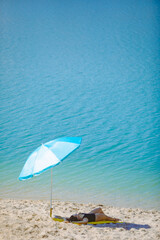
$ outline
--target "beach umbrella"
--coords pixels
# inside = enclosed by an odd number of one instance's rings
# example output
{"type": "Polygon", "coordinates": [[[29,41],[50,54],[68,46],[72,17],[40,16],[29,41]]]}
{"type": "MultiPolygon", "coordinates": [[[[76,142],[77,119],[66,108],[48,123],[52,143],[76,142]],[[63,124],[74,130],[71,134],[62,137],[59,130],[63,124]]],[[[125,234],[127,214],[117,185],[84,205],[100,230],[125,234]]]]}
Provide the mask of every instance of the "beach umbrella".
{"type": "Polygon", "coordinates": [[[52,216],[52,168],[57,165],[72,152],[81,145],[81,138],[79,137],[64,137],[62,138],[58,138],[41,145],[33,152],[31,154],[26,161],[26,162],[20,174],[19,179],[20,180],[25,180],[33,177],[34,176],[38,175],[51,168],[51,189],[50,210],[50,216],[52,216]]]}

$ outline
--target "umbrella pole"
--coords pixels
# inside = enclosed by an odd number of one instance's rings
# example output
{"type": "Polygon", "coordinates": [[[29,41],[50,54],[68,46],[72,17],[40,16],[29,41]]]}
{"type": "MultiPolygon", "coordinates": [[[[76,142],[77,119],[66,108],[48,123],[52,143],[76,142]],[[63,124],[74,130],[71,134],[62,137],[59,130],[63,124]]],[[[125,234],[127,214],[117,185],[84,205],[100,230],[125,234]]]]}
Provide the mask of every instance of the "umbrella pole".
{"type": "Polygon", "coordinates": [[[53,211],[52,204],[52,192],[53,178],[53,169],[51,167],[51,191],[50,204],[50,217],[52,217],[52,209],[53,211]]]}

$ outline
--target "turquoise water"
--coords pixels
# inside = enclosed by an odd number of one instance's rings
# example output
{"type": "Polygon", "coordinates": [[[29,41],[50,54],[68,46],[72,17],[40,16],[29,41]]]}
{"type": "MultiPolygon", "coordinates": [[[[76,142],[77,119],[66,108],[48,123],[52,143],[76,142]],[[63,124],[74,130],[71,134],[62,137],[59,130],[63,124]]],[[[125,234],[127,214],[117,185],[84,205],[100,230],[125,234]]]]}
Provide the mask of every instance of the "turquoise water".
{"type": "Polygon", "coordinates": [[[1,120],[0,125],[1,131],[0,142],[1,146],[0,153],[0,197],[7,198],[50,199],[50,170],[32,179],[22,182],[18,181],[18,177],[25,162],[30,153],[41,144],[56,138],[66,136],[82,136],[82,146],[69,156],[64,162],[53,169],[53,195],[56,199],[109,204],[114,206],[152,208],[160,209],[160,89],[160,63],[159,56],[160,46],[159,42],[160,2],[144,0],[138,1],[111,1],[107,0],[65,1],[23,1],[12,1],[6,0],[1,2],[0,27],[1,31],[0,44],[0,66],[1,92],[0,96],[1,120]]]}

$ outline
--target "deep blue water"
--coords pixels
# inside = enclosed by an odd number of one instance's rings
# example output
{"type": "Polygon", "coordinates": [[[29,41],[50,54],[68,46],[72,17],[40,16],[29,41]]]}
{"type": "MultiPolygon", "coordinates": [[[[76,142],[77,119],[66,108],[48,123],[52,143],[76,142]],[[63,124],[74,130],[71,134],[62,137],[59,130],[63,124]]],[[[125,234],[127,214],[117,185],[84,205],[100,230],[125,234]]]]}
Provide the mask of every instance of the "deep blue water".
{"type": "Polygon", "coordinates": [[[0,126],[1,132],[0,145],[0,197],[9,198],[49,199],[50,191],[50,170],[28,181],[20,182],[18,177],[25,162],[30,153],[41,144],[56,138],[64,136],[81,136],[83,140],[80,148],[73,153],[61,164],[53,169],[53,197],[62,200],[103,203],[117,206],[151,208],[160,209],[160,57],[160,30],[160,2],[151,0],[129,1],[90,0],[32,1],[5,0],[0,2],[0,78],[1,90],[0,99],[1,117],[0,126]]]}

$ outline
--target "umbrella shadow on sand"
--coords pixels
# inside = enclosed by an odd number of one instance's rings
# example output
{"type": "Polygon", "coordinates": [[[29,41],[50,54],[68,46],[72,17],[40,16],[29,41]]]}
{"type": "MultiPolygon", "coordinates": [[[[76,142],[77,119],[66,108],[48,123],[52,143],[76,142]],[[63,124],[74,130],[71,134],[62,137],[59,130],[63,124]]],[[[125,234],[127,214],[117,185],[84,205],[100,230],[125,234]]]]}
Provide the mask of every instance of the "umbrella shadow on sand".
{"type": "Polygon", "coordinates": [[[148,224],[142,225],[144,224],[127,223],[123,222],[125,223],[115,223],[103,224],[91,225],[95,227],[99,227],[103,228],[101,227],[108,228],[106,227],[111,228],[124,228],[125,230],[129,230],[133,228],[133,229],[137,229],[138,230],[142,228],[147,229],[151,228],[148,224]]]}

